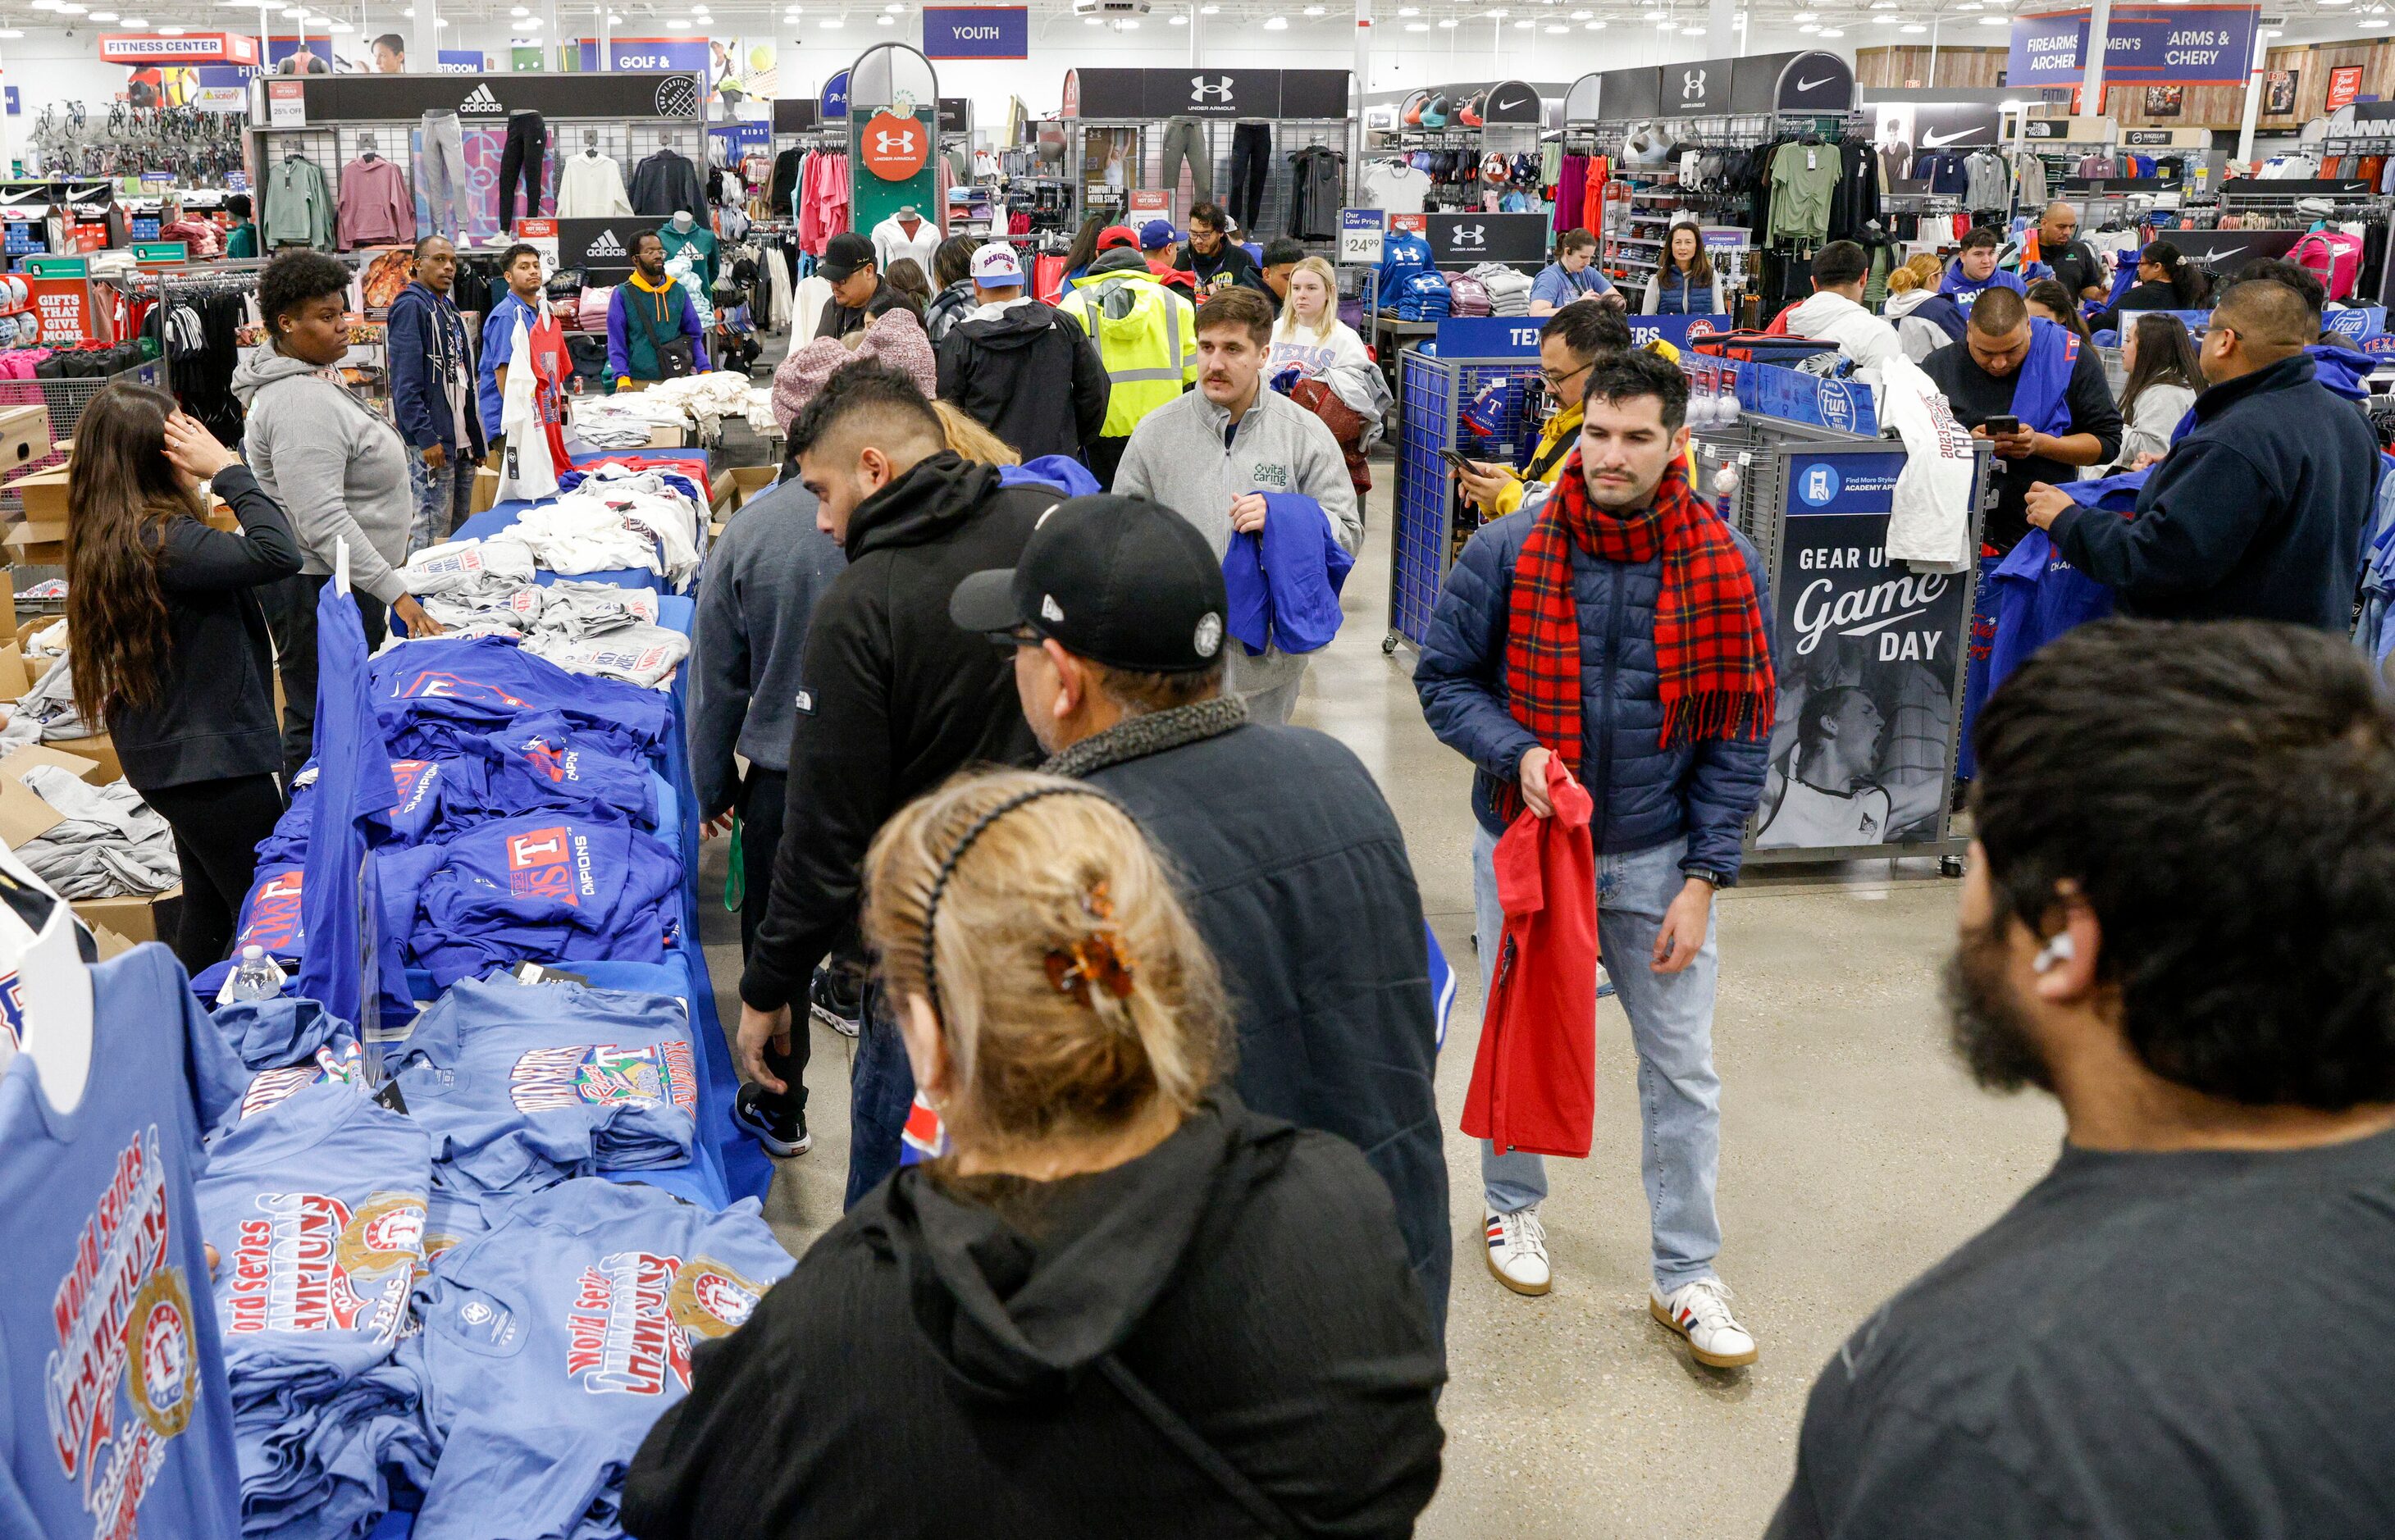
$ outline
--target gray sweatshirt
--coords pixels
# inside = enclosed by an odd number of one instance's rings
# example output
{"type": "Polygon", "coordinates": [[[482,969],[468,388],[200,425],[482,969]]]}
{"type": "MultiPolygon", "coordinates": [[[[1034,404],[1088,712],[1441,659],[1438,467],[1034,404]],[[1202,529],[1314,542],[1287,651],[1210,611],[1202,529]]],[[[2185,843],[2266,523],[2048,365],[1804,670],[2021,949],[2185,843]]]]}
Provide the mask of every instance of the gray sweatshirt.
{"type": "Polygon", "coordinates": [[[787,771],[803,655],[814,607],[846,565],[842,550],[816,527],[817,499],[792,480],[777,484],[738,510],[708,555],[696,602],[690,741],[695,787],[702,816],[713,817],[734,804],[735,787],[734,751],[769,770],[787,771]]]}
{"type": "Polygon", "coordinates": [[[318,367],[280,354],[263,343],[236,366],[232,385],[247,410],[243,455],[262,487],[287,513],[303,553],[303,573],[319,575],[334,571],[337,541],[348,540],[352,587],[389,604],[406,591],[395,568],[404,563],[413,504],[407,452],[396,428],[324,375],[318,367]]]}
{"type": "MultiPolygon", "coordinates": [[[[1318,501],[1339,543],[1352,553],[1361,547],[1362,521],[1343,456],[1329,427],[1317,416],[1269,388],[1262,388],[1225,447],[1230,415],[1193,389],[1145,416],[1129,437],[1113,491],[1147,496],[1181,513],[1205,536],[1218,559],[1226,553],[1232,534],[1228,512],[1234,500],[1251,492],[1289,493],[1318,501]]],[[[1303,674],[1308,655],[1284,655],[1275,646],[1257,658],[1234,646],[1225,687],[1249,695],[1290,683],[1303,674]]]]}

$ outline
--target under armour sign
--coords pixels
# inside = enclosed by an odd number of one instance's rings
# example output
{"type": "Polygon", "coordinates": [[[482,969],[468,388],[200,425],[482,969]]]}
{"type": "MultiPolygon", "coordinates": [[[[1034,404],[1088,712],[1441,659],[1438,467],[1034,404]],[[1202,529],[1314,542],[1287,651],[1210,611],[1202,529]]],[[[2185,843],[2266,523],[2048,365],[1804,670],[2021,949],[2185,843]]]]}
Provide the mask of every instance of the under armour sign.
{"type": "Polygon", "coordinates": [[[1205,104],[1211,99],[1219,105],[1229,105],[1232,101],[1233,77],[1226,75],[1209,77],[1204,74],[1191,77],[1190,101],[1194,104],[1205,104]]]}
{"type": "Polygon", "coordinates": [[[905,181],[921,171],[929,156],[929,134],[925,124],[911,116],[899,116],[886,109],[876,112],[857,137],[866,169],[884,181],[905,181]]]}
{"type": "Polygon", "coordinates": [[[1435,213],[1425,216],[1424,234],[1434,264],[1467,266],[1487,260],[1527,268],[1542,264],[1553,231],[1549,217],[1543,215],[1435,213]]]}
{"type": "Polygon", "coordinates": [[[1671,112],[1693,112],[1727,110],[1735,61],[1727,59],[1663,67],[1662,110],[1671,112]]]}

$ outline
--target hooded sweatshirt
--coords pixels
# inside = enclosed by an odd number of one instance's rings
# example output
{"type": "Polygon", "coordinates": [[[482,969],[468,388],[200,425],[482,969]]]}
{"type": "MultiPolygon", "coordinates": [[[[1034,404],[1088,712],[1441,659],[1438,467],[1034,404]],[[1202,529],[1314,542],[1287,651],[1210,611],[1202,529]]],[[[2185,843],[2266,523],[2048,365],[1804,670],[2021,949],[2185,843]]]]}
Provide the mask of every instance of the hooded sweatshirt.
{"type": "MultiPolygon", "coordinates": [[[[1190,390],[1145,417],[1131,435],[1113,486],[1118,494],[1147,496],[1182,514],[1206,537],[1219,560],[1227,553],[1231,540],[1230,506],[1250,492],[1293,494],[1318,503],[1339,545],[1351,554],[1360,548],[1363,524],[1343,454],[1330,428],[1315,415],[1259,383],[1256,400],[1233,430],[1226,409],[1217,406],[1199,390],[1190,390]]],[[[1257,657],[1231,649],[1227,686],[1244,694],[1256,694],[1292,682],[1303,675],[1306,659],[1273,649],[1257,657]]]]}
{"type": "Polygon", "coordinates": [[[1075,454],[1101,435],[1111,385],[1098,350],[1079,324],[1052,307],[1027,296],[975,308],[953,327],[938,347],[938,395],[962,408],[1025,458],[1075,454]]]}
{"type": "Polygon", "coordinates": [[[814,967],[854,916],[861,862],[872,836],[897,808],[970,764],[1036,765],[1041,757],[1017,698],[1011,653],[951,622],[947,601],[960,579],[976,571],[1013,567],[1039,515],[1060,500],[1050,486],[1003,487],[996,469],[944,451],[913,466],[853,509],[844,539],[847,564],[814,604],[795,691],[784,838],[776,853],[771,907],[757,933],[740,985],[744,1001],[768,1012],[804,995],[814,967]]]}
{"type": "Polygon", "coordinates": [[[1928,287],[1889,293],[1883,316],[1894,328],[1908,358],[1918,364],[1949,342],[1962,340],[1963,315],[1951,298],[1928,287]]]}
{"type": "Polygon", "coordinates": [[[1150,1397],[1285,1514],[1291,1533],[1367,1536],[1408,1535],[1438,1480],[1441,1439],[1433,1399],[1445,1375],[1421,1291],[1408,1270],[1387,1189],[1346,1141],[1251,1113],[1224,1090],[1149,1153],[1106,1171],[1054,1182],[948,1177],[944,1164],[905,1168],[864,1197],[762,1300],[743,1330],[696,1350],[690,1397],[666,1412],[633,1461],[621,1517],[644,1540],[969,1533],[986,1540],[1075,1540],[1083,1536],[1250,1536],[1266,1532],[1129,1397],[1150,1397]]]}
{"type": "Polygon", "coordinates": [[[414,511],[406,449],[397,430],[313,365],[260,346],[241,361],[233,375],[232,389],[247,410],[243,455],[262,488],[288,514],[303,554],[302,573],[321,575],[334,571],[337,541],[348,540],[352,586],[389,604],[407,591],[396,570],[405,559],[407,536],[414,511]]]}
{"type": "Polygon", "coordinates": [[[1844,295],[1825,290],[1814,293],[1788,311],[1787,329],[1790,335],[1837,343],[1839,349],[1859,370],[1876,371],[1890,358],[1904,351],[1893,326],[1844,295]]]}

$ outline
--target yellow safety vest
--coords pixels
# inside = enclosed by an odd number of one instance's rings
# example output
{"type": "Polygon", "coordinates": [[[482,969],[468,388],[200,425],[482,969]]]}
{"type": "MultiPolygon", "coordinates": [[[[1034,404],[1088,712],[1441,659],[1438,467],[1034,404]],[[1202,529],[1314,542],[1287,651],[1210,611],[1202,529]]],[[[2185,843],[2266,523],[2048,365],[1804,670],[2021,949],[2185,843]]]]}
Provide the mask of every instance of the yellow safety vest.
{"type": "Polygon", "coordinates": [[[1197,379],[1195,308],[1143,272],[1111,272],[1084,276],[1057,307],[1076,319],[1096,341],[1111,387],[1103,437],[1126,438],[1145,416],[1178,397],[1197,379]]]}

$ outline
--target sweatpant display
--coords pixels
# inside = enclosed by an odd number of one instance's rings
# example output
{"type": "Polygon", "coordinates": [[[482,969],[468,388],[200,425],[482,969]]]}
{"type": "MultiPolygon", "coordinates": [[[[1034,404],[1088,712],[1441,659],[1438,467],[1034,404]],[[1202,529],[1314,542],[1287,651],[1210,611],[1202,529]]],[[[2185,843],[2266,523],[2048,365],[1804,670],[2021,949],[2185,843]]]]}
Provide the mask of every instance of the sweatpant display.
{"type": "Polygon", "coordinates": [[[1186,163],[1191,174],[1194,202],[1207,202],[1212,198],[1212,171],[1203,126],[1194,119],[1177,118],[1167,123],[1160,140],[1161,186],[1170,193],[1177,190],[1183,164],[1186,163]]]}
{"type": "Polygon", "coordinates": [[[1254,234],[1271,167],[1271,131],[1268,124],[1240,123],[1235,126],[1230,155],[1231,188],[1228,206],[1243,230],[1254,234]]]}
{"type": "Polygon", "coordinates": [[[427,112],[420,121],[419,178],[428,204],[432,230],[455,239],[469,228],[470,217],[468,196],[469,181],[460,121],[456,112],[427,112]]]}
{"type": "Polygon", "coordinates": [[[523,182],[525,216],[537,216],[541,200],[543,169],[546,164],[548,138],[544,120],[538,112],[520,112],[509,115],[502,154],[498,189],[499,225],[502,235],[513,230],[516,190],[520,178],[523,182]]]}

